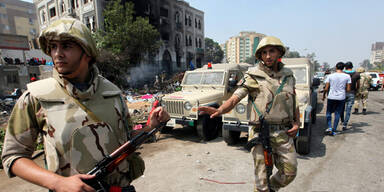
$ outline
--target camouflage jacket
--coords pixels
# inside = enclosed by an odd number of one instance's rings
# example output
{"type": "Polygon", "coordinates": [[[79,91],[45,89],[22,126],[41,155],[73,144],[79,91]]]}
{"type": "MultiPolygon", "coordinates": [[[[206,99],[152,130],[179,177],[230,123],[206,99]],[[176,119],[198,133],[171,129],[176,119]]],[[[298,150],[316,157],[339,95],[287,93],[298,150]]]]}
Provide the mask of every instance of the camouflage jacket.
{"type": "Polygon", "coordinates": [[[372,82],[372,77],[370,75],[363,73],[361,73],[360,76],[360,86],[358,92],[360,93],[364,92],[368,92],[369,87],[370,89],[371,80],[372,82]]]}
{"type": "MultiPolygon", "coordinates": [[[[295,79],[291,70],[287,68],[284,68],[282,63],[280,63],[280,70],[276,73],[266,68],[261,64],[257,67],[251,68],[247,71],[243,79],[240,83],[240,87],[233,93],[241,99],[245,97],[248,94],[253,101],[260,112],[265,115],[265,120],[271,124],[280,124],[287,125],[293,122],[295,117],[295,111],[298,106],[296,101],[295,84],[295,79]],[[275,96],[275,94],[285,76],[287,76],[287,80],[281,92],[275,96]],[[267,107],[272,101],[272,106],[268,114],[265,114],[267,108],[267,107]]],[[[249,121],[259,122],[259,117],[252,105],[252,111],[249,121]]],[[[253,128],[250,132],[250,138],[252,138],[253,132],[253,128]]]]}
{"type": "MultiPolygon", "coordinates": [[[[53,77],[28,84],[28,89],[20,98],[15,106],[10,118],[5,139],[4,149],[2,154],[4,169],[9,176],[13,176],[10,170],[13,162],[20,157],[30,158],[35,148],[38,134],[43,134],[47,169],[58,174],[65,176],[88,172],[98,161],[128,140],[129,127],[125,125],[123,119],[129,119],[128,110],[122,99],[120,89],[100,75],[97,68],[93,66],[90,87],[85,91],[81,91],[74,87],[70,82],[63,78],[54,70],[53,77]],[[76,103],[75,98],[96,115],[99,120],[95,120],[76,103]]],[[[106,180],[107,184],[125,186],[144,172],[144,163],[139,156],[127,158],[106,180]],[[136,175],[132,175],[135,168],[136,175]]]]}

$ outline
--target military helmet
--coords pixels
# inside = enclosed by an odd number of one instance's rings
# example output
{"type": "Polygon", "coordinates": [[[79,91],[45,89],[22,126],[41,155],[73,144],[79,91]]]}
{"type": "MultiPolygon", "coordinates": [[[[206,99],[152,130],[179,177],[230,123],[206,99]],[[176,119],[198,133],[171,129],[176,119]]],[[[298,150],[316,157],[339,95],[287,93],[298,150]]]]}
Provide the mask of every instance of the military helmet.
{"type": "Polygon", "coordinates": [[[261,59],[261,52],[262,48],[266,47],[267,46],[274,46],[278,48],[281,52],[283,57],[284,53],[285,55],[286,49],[284,45],[279,38],[271,36],[267,36],[263,38],[258,45],[256,51],[255,56],[257,59],[261,59]]]}
{"type": "Polygon", "coordinates": [[[55,21],[48,26],[45,30],[41,32],[39,39],[39,43],[41,48],[44,53],[50,56],[49,41],[55,40],[60,41],[73,41],[80,45],[86,54],[91,57],[94,62],[98,54],[96,48],[96,44],[93,38],[89,29],[80,21],[73,18],[67,18],[67,17],[55,21]]]}
{"type": "Polygon", "coordinates": [[[356,71],[360,73],[364,73],[365,71],[366,70],[362,67],[359,67],[359,69],[358,67],[356,71]]]}

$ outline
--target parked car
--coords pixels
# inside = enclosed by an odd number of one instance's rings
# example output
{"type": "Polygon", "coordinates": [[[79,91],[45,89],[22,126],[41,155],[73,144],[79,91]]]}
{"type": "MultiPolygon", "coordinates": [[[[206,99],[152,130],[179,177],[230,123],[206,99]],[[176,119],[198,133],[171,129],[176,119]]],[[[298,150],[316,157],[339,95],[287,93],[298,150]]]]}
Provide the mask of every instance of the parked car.
{"type": "MultiPolygon", "coordinates": [[[[308,58],[285,58],[281,61],[287,65],[284,65],[292,70],[296,79],[296,90],[300,111],[300,119],[301,125],[299,129],[297,138],[295,139],[296,149],[299,154],[307,154],[310,152],[311,130],[312,124],[316,122],[317,99],[317,89],[320,84],[320,79],[316,78],[313,78],[313,66],[308,58]]],[[[222,134],[225,142],[229,145],[235,144],[239,140],[241,132],[248,132],[250,126],[248,121],[251,114],[252,108],[251,102],[248,101],[248,97],[245,97],[237,104],[233,110],[223,115],[223,125],[222,134]]]]}
{"type": "Polygon", "coordinates": [[[380,79],[379,73],[375,72],[366,72],[366,74],[369,74],[372,78],[370,89],[372,90],[376,90],[376,91],[380,89],[382,86],[382,82],[383,84],[381,77],[380,79]]]}
{"type": "Polygon", "coordinates": [[[201,68],[196,69],[192,71],[186,71],[181,84],[182,89],[181,91],[166,95],[161,100],[161,104],[165,107],[171,118],[166,127],[161,132],[165,132],[171,131],[176,124],[191,126],[197,129],[197,132],[200,138],[204,140],[210,140],[217,137],[220,129],[222,128],[222,118],[218,117],[212,120],[208,115],[199,115],[197,110],[199,106],[209,106],[218,108],[223,102],[223,100],[230,98],[237,87],[237,83],[243,76],[245,72],[252,65],[244,63],[245,64],[213,64],[209,68],[206,64],[201,68]]]}

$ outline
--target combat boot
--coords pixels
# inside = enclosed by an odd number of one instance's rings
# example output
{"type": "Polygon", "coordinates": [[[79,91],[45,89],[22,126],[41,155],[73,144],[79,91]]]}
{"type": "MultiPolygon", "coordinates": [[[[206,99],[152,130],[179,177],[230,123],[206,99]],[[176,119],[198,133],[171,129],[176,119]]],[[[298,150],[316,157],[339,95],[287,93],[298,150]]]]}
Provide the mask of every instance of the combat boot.
{"type": "Polygon", "coordinates": [[[363,109],[363,115],[366,115],[366,109],[363,109]]]}
{"type": "Polygon", "coordinates": [[[354,112],[351,114],[357,114],[358,113],[358,109],[355,108],[354,112]]]}

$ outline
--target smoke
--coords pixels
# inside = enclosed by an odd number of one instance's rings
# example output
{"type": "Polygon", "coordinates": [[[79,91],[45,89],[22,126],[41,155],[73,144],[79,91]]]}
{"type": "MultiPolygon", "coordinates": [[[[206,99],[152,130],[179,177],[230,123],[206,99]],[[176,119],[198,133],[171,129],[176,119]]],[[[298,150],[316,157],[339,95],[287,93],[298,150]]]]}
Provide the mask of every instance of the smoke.
{"type": "Polygon", "coordinates": [[[151,85],[154,83],[155,78],[156,74],[159,74],[160,72],[160,67],[155,65],[156,64],[140,64],[140,66],[134,67],[129,69],[130,73],[127,80],[131,88],[138,88],[144,86],[144,84],[151,85]]]}

